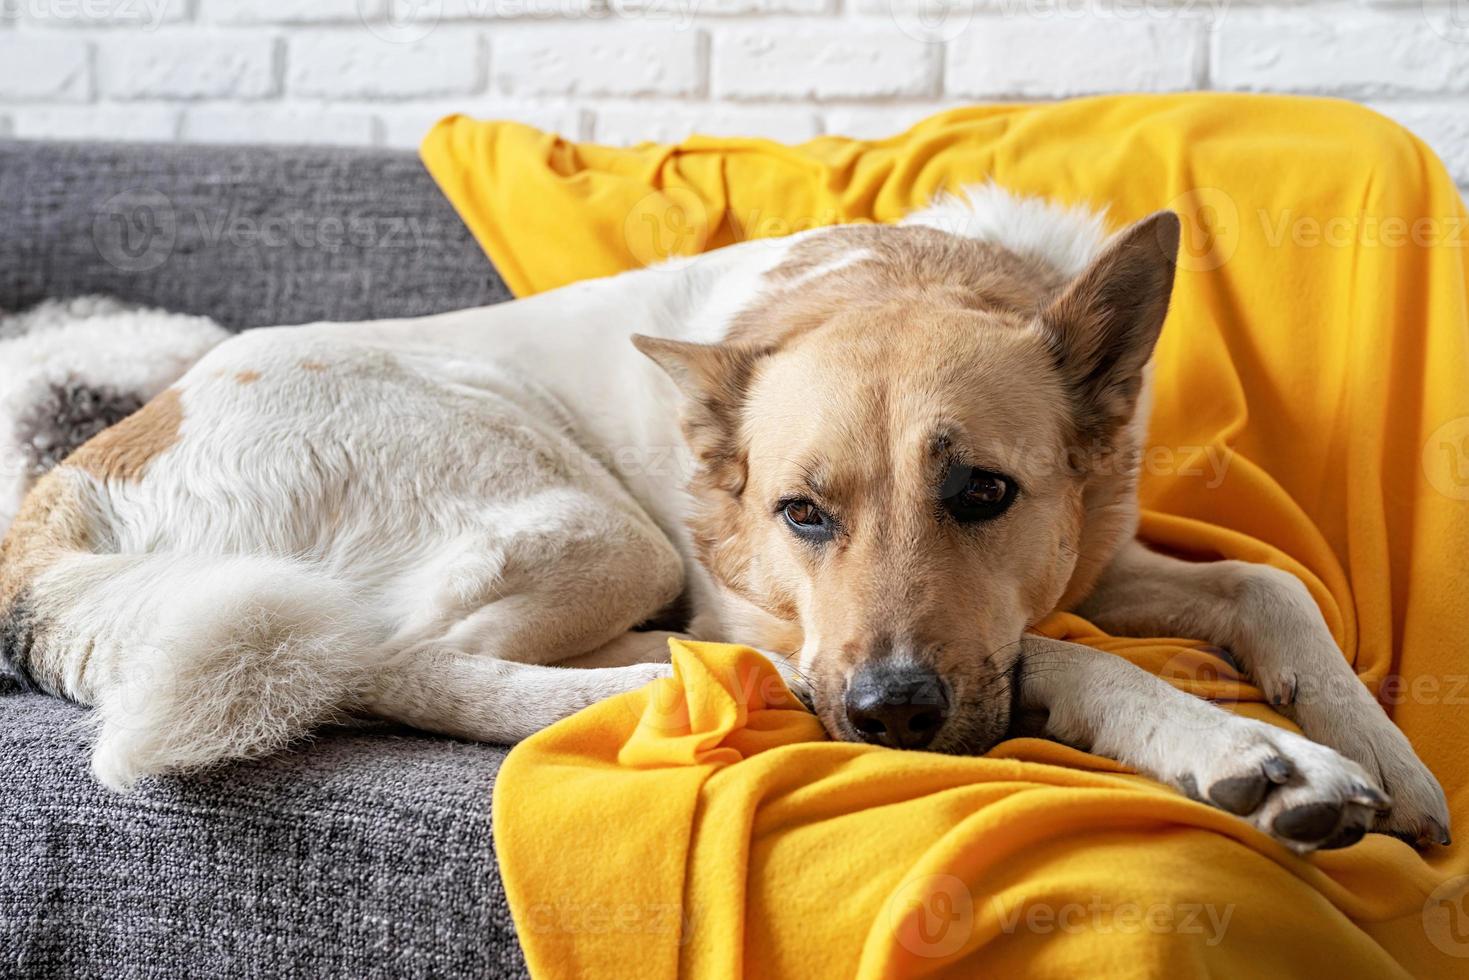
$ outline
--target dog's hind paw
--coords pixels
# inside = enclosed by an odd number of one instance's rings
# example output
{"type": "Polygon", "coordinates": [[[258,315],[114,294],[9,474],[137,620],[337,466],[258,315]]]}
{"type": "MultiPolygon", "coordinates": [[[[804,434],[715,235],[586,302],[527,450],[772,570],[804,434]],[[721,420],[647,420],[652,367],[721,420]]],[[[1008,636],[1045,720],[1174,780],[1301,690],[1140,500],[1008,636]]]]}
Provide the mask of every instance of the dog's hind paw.
{"type": "Polygon", "coordinates": [[[1238,816],[1297,853],[1344,847],[1355,843],[1393,808],[1393,802],[1362,767],[1329,748],[1292,733],[1246,718],[1233,717],[1213,735],[1220,741],[1197,755],[1202,761],[1170,781],[1189,796],[1238,816]]]}

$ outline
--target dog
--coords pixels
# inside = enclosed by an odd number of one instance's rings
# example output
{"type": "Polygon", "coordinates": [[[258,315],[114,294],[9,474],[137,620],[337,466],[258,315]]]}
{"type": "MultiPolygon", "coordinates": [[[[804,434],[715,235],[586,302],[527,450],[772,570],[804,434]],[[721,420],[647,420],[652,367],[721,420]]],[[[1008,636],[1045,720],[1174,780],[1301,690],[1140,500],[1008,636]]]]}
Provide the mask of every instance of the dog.
{"type": "Polygon", "coordinates": [[[1170,304],[1180,221],[1162,211],[1108,238],[1100,216],[983,186],[938,201],[897,226],[846,225],[733,247],[484,309],[407,320],[254,330],[222,344],[137,413],[89,441],[35,486],[0,549],[0,646],[12,670],[40,689],[96,708],[95,778],[122,791],[142,777],[269,753],[327,721],[360,712],[467,739],[513,743],[597,701],[668,675],[668,619],[687,637],[747,641],[781,663],[833,737],[905,749],[978,754],[1023,727],[1118,761],[1241,818],[1298,852],[1350,845],[1372,828],[1422,843],[1448,843],[1449,811],[1438,783],[1348,666],[1303,584],[1281,570],[1235,561],[1192,563],[1149,550],[1137,540],[1137,457],[1145,436],[1150,358],[1170,304]],[[1054,610],[1074,610],[1112,634],[1196,637],[1225,649],[1307,737],[1221,710],[1111,655],[1027,631],[1054,610]]]}

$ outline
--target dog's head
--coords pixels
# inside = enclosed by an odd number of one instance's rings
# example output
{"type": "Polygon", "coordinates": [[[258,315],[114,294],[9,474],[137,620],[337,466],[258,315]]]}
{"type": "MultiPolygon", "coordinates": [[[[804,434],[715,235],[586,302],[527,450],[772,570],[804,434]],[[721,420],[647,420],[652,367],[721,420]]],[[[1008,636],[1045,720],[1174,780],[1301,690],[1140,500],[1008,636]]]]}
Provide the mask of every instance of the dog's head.
{"type": "Polygon", "coordinates": [[[1168,307],[1180,224],[1164,211],[1120,233],[1081,276],[1068,283],[1049,267],[991,246],[921,228],[839,229],[809,238],[769,277],[773,292],[739,317],[728,341],[714,346],[637,337],[638,347],[664,367],[685,394],[684,430],[697,464],[691,525],[701,559],[730,596],[732,637],[798,656],[824,726],[837,738],[949,751],[983,751],[1003,736],[1010,719],[1018,641],[1026,627],[1086,593],[1118,544],[1134,528],[1136,420],[1145,371],[1168,307]]]}

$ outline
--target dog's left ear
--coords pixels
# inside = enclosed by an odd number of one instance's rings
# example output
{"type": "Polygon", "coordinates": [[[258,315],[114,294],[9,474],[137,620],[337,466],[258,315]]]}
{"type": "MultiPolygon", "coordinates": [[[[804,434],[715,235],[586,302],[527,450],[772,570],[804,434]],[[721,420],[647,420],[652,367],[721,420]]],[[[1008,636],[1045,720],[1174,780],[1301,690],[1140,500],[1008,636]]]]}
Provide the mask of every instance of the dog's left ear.
{"type": "Polygon", "coordinates": [[[1072,282],[1041,316],[1041,326],[1055,353],[1061,373],[1072,390],[1079,427],[1084,438],[1106,439],[1133,414],[1141,388],[1143,370],[1151,357],[1168,309],[1180,236],[1180,221],[1172,211],[1160,211],[1121,231],[1090,266],[1072,282]]]}
{"type": "Polygon", "coordinates": [[[770,352],[766,348],[737,343],[701,344],[634,334],[632,343],[667,373],[684,396],[682,423],[685,437],[697,460],[718,484],[737,494],[742,487],[744,467],[738,436],[743,405],[758,362],[770,352]]]}

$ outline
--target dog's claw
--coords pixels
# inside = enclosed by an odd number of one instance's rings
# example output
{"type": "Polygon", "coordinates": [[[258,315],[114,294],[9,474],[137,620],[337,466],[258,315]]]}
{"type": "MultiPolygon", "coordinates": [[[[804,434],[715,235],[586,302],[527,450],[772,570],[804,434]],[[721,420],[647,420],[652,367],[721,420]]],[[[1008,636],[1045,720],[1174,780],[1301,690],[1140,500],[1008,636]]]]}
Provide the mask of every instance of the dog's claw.
{"type": "Polygon", "coordinates": [[[1286,758],[1276,756],[1266,760],[1262,765],[1266,776],[1271,782],[1277,785],[1283,785],[1289,780],[1294,771],[1286,758]]]}
{"type": "Polygon", "coordinates": [[[1452,842],[1448,828],[1444,826],[1437,820],[1430,818],[1428,822],[1429,826],[1427,836],[1429,840],[1441,846],[1449,846],[1452,842]]]}
{"type": "Polygon", "coordinates": [[[1391,811],[1393,801],[1385,794],[1373,786],[1358,783],[1353,786],[1352,801],[1359,804],[1373,807],[1378,814],[1384,814],[1391,811]]]}

